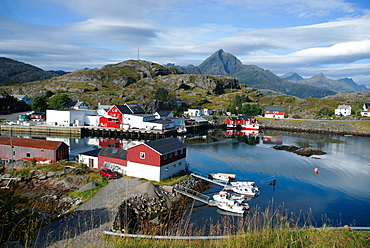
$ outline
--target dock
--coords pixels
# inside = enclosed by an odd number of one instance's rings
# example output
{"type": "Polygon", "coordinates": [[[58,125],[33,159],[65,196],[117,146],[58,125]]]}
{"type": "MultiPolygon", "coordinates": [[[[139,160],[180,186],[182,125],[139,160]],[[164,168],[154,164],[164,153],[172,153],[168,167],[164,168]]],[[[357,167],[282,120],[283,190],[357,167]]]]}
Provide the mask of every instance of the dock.
{"type": "Polygon", "coordinates": [[[210,206],[217,206],[218,201],[215,201],[208,196],[200,193],[191,189],[181,186],[176,186],[175,188],[174,186],[174,191],[175,191],[184,195],[191,198],[209,205],[210,206]]]}
{"type": "Polygon", "coordinates": [[[79,127],[56,126],[48,125],[34,125],[30,126],[18,125],[0,125],[0,129],[1,135],[27,134],[28,135],[45,135],[52,136],[71,137],[75,138],[90,137],[102,138],[125,139],[158,139],[173,136],[177,130],[146,130],[132,129],[126,130],[114,128],[90,127],[83,126],[79,127]]]}
{"type": "Polygon", "coordinates": [[[81,128],[79,127],[64,127],[56,126],[36,125],[32,126],[16,125],[0,125],[0,127],[1,135],[24,134],[29,134],[27,135],[36,134],[51,135],[55,136],[72,137],[81,137],[81,128]]]}
{"type": "Polygon", "coordinates": [[[228,186],[228,184],[224,182],[219,181],[211,179],[207,177],[205,177],[201,175],[193,173],[192,173],[189,175],[203,180],[204,180],[217,185],[224,187],[228,186]]]}

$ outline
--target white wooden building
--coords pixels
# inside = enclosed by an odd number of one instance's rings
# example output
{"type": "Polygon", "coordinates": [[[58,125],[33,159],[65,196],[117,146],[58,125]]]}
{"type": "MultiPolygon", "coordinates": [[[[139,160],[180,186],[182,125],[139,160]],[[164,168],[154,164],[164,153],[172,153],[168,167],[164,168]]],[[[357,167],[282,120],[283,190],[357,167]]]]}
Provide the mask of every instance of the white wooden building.
{"type": "Polygon", "coordinates": [[[347,116],[351,116],[351,106],[347,105],[339,105],[337,109],[335,109],[335,115],[340,116],[338,115],[347,116]]]}

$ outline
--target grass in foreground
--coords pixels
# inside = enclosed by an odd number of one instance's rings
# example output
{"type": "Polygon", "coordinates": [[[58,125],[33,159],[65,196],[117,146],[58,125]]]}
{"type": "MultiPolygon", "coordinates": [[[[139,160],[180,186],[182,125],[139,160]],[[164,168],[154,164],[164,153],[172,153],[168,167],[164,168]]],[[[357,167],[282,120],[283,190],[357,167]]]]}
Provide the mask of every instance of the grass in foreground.
{"type": "Polygon", "coordinates": [[[237,237],[232,237],[220,240],[165,240],[147,239],[111,237],[108,240],[112,241],[113,247],[237,247],[264,247],[321,247],[370,247],[370,232],[363,231],[343,230],[323,229],[321,230],[309,229],[298,231],[265,228],[257,231],[252,231],[237,237]]]}

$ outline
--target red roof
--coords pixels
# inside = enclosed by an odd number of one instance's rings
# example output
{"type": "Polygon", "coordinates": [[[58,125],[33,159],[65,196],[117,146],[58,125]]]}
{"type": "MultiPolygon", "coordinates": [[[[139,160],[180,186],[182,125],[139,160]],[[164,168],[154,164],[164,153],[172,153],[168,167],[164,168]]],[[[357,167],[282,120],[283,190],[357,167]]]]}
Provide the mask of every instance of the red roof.
{"type": "Polygon", "coordinates": [[[10,142],[13,146],[24,147],[38,148],[41,149],[54,150],[58,148],[63,142],[61,141],[51,141],[36,139],[21,138],[13,137],[11,143],[10,141],[10,137],[4,136],[0,136],[0,145],[10,145],[10,142]]]}

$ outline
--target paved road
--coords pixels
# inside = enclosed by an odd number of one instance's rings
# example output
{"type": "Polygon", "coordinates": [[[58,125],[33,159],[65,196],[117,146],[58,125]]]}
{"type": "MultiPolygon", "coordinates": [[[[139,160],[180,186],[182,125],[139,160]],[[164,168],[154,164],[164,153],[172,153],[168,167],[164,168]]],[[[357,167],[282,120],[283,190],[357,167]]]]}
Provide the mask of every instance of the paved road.
{"type": "Polygon", "coordinates": [[[74,247],[78,248],[95,247],[109,247],[113,246],[102,238],[104,230],[110,230],[119,206],[123,200],[135,194],[135,187],[144,182],[134,178],[122,177],[122,178],[110,181],[108,185],[99,191],[93,198],[79,206],[77,210],[70,214],[46,227],[41,228],[36,235],[36,247],[74,247]]]}

